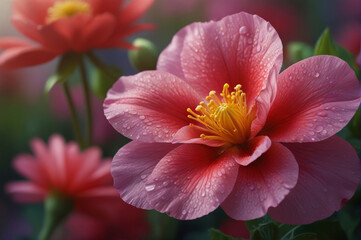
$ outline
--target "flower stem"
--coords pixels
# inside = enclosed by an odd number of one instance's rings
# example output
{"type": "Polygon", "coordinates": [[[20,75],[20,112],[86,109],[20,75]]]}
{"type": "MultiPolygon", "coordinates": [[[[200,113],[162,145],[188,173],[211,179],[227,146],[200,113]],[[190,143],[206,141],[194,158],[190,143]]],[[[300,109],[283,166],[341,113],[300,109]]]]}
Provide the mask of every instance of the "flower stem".
{"type": "Polygon", "coordinates": [[[86,107],[86,115],[87,123],[86,134],[85,139],[86,139],[85,143],[85,147],[87,147],[91,145],[92,135],[92,111],[91,104],[90,91],[88,82],[87,77],[87,75],[83,59],[81,59],[79,64],[81,77],[82,85],[84,94],[84,98],[86,107]]]}
{"type": "Polygon", "coordinates": [[[76,112],[74,104],[72,97],[70,93],[69,87],[66,81],[62,83],[63,90],[65,94],[66,98],[69,108],[71,115],[72,123],[74,131],[75,137],[81,149],[82,148],[83,150],[83,140],[79,124],[79,121],[76,112]]]}
{"type": "Polygon", "coordinates": [[[45,203],[45,213],[44,224],[40,232],[38,240],[50,240],[53,233],[57,227],[57,226],[61,224],[65,218],[69,215],[72,210],[73,206],[73,202],[69,199],[58,194],[51,194],[46,198],[45,203]]]}

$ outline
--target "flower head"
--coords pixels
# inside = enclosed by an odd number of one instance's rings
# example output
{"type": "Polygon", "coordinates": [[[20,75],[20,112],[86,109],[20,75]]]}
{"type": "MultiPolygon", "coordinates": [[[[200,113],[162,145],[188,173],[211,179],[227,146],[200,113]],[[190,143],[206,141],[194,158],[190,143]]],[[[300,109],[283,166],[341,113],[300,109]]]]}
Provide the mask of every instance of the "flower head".
{"type": "Polygon", "coordinates": [[[131,239],[138,239],[146,234],[147,225],[144,218],[142,211],[131,206],[119,200],[118,194],[112,185],[113,182],[110,173],[110,160],[108,159],[101,161],[101,153],[99,149],[94,147],[81,152],[80,151],[77,144],[73,142],[66,144],[61,136],[57,135],[53,135],[50,139],[48,148],[41,140],[37,139],[32,140],[31,145],[35,155],[34,156],[26,154],[18,156],[14,161],[14,166],[16,170],[31,181],[22,181],[9,183],[6,187],[7,192],[11,194],[16,201],[23,203],[43,202],[50,195],[56,193],[70,200],[73,205],[73,214],[70,215],[68,226],[69,234],[75,234],[84,235],[83,231],[79,230],[75,232],[70,230],[75,228],[71,223],[79,216],[87,221],[81,221],[85,226],[89,221],[100,227],[98,234],[102,234],[107,237],[111,230],[116,237],[122,236],[131,239]],[[125,231],[124,229],[129,229],[134,222],[138,222],[142,227],[142,231],[136,232],[125,231]],[[125,223],[122,228],[113,226],[123,221],[125,223]],[[127,214],[133,215],[132,220],[127,214]]]}
{"type": "Polygon", "coordinates": [[[69,51],[78,52],[84,52],[92,49],[101,48],[132,48],[133,46],[126,42],[124,38],[138,31],[153,28],[153,25],[147,24],[135,24],[134,22],[143,15],[153,2],[153,0],[132,0],[123,7],[123,0],[25,0],[15,0],[13,4],[13,11],[12,22],[19,32],[28,38],[40,44],[36,46],[28,42],[18,38],[10,37],[0,38],[0,47],[3,51],[0,55],[0,67],[7,69],[14,69],[22,67],[37,65],[49,61],[57,56],[69,51]]]}
{"type": "Polygon", "coordinates": [[[109,92],[104,103],[105,115],[116,130],[134,141],[121,148],[113,159],[112,174],[117,188],[123,200],[137,207],[158,210],[180,219],[192,219],[204,216],[220,206],[230,217],[240,220],[249,220],[269,214],[278,221],[291,224],[305,224],[327,217],[340,208],[355,192],[360,175],[357,154],[347,142],[334,135],[346,125],[360,104],[359,84],[353,71],[343,60],[332,56],[315,56],[294,64],[279,74],[282,63],[282,44],[274,28],[259,16],[241,13],[223,18],[219,22],[195,23],[185,27],[176,34],[170,44],[160,55],[156,71],[143,72],[134,76],[122,77],[109,92]]]}

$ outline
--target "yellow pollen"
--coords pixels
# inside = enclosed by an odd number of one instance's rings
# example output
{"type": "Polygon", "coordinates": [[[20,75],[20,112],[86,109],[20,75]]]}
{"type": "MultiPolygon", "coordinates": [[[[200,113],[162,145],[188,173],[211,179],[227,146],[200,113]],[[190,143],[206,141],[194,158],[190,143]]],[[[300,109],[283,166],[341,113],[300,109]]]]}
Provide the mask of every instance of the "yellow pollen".
{"type": "Polygon", "coordinates": [[[49,23],[58,20],[62,18],[68,18],[73,16],[77,14],[90,14],[92,9],[89,3],[85,2],[82,0],[64,0],[62,1],[56,1],[53,6],[48,9],[48,14],[46,22],[49,23]]]}
{"type": "Polygon", "coordinates": [[[246,101],[246,94],[241,89],[241,85],[237,85],[234,89],[235,91],[229,93],[229,86],[226,82],[223,87],[223,91],[218,98],[215,91],[211,91],[207,97],[205,98],[208,103],[202,101],[195,109],[196,113],[189,108],[186,111],[191,114],[187,117],[200,123],[202,126],[191,124],[188,126],[202,130],[201,138],[206,139],[211,139],[223,141],[226,143],[237,144],[243,144],[250,136],[250,130],[252,121],[256,118],[256,115],[253,107],[248,112],[246,101]]]}

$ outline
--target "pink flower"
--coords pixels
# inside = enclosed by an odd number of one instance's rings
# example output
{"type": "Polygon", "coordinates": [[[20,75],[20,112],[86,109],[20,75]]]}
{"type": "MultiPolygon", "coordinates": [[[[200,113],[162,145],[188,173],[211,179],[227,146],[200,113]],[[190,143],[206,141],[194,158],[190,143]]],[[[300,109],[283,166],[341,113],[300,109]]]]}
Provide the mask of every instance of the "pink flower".
{"type": "Polygon", "coordinates": [[[68,232],[69,239],[85,239],[79,236],[89,236],[85,228],[74,230],[74,221],[79,224],[86,226],[91,226],[95,225],[93,238],[84,238],[87,239],[114,239],[109,236],[130,239],[138,239],[144,236],[147,232],[148,226],[144,217],[144,212],[119,200],[119,195],[112,185],[113,181],[110,172],[110,160],[108,159],[101,161],[101,153],[99,149],[94,147],[81,152],[76,144],[73,142],[66,144],[61,136],[57,135],[53,135],[50,139],[48,148],[40,139],[32,139],[31,146],[34,152],[35,156],[26,154],[20,155],[15,159],[14,164],[15,169],[22,175],[30,180],[9,183],[6,187],[7,192],[13,195],[15,200],[22,203],[27,203],[42,202],[50,194],[55,191],[73,200],[74,204],[74,213],[71,214],[66,224],[66,228],[68,232]],[[135,226],[139,227],[138,230],[133,230],[135,226]],[[81,216],[79,221],[78,221],[76,216],[81,216]]]}
{"type": "Polygon", "coordinates": [[[40,44],[36,46],[19,38],[7,37],[0,39],[0,48],[4,50],[0,55],[0,67],[8,69],[14,69],[23,67],[37,65],[49,61],[57,56],[69,51],[78,52],[83,52],[97,48],[132,48],[131,44],[125,42],[124,38],[138,31],[152,28],[153,26],[149,24],[135,24],[134,22],[143,15],[153,2],[153,0],[133,0],[123,7],[123,0],[24,0],[14,0],[12,23],[25,36],[40,44]]]}
{"type": "Polygon", "coordinates": [[[206,215],[220,206],[230,217],[240,220],[248,220],[263,216],[267,213],[277,221],[292,224],[303,224],[326,218],[339,209],[355,192],[360,176],[358,156],[352,147],[344,140],[334,135],[346,125],[360,104],[359,84],[354,73],[346,62],[334,56],[315,56],[294,64],[279,74],[282,64],[282,44],[274,28],[259,16],[241,13],[223,18],[219,22],[195,23],[180,30],[159,57],[157,70],[144,72],[119,79],[109,92],[104,103],[106,117],[117,131],[134,140],[120,149],[113,159],[112,174],[117,188],[123,200],[139,208],[154,209],[179,219],[193,219],[206,215]]]}

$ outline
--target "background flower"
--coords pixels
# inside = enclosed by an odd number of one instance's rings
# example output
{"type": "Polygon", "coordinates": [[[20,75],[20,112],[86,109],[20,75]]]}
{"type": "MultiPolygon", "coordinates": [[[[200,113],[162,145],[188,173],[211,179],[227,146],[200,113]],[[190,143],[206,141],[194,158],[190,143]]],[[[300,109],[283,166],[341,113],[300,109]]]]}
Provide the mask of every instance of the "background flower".
{"type": "Polygon", "coordinates": [[[78,0],[52,1],[27,0],[26,2],[19,0],[14,1],[13,10],[12,23],[23,35],[40,44],[36,46],[19,38],[7,37],[0,39],[0,47],[3,51],[0,56],[0,67],[7,69],[12,69],[36,65],[49,61],[59,55],[63,54],[68,51],[83,52],[97,48],[132,48],[131,44],[125,42],[124,38],[138,31],[152,28],[154,26],[147,24],[133,24],[141,16],[142,16],[152,3],[152,0],[133,0],[123,7],[123,1],[119,0],[111,1],[94,1],[78,0]]]}
{"type": "Polygon", "coordinates": [[[31,145],[35,156],[27,155],[19,155],[14,161],[14,166],[19,172],[31,181],[12,182],[8,184],[6,188],[16,201],[23,203],[43,202],[47,197],[55,192],[73,201],[75,216],[70,217],[70,222],[65,226],[70,231],[69,239],[78,239],[77,234],[80,236],[89,236],[84,228],[74,231],[74,221],[79,223],[76,216],[82,216],[80,222],[86,226],[88,224],[99,226],[98,235],[91,236],[95,239],[104,239],[103,236],[125,237],[131,239],[138,239],[147,233],[147,225],[142,211],[119,201],[118,194],[112,186],[112,180],[110,174],[110,163],[109,159],[101,161],[100,156],[100,149],[93,147],[81,153],[76,144],[72,142],[68,144],[65,143],[63,138],[58,135],[53,135],[50,139],[48,148],[40,139],[33,139],[31,145]],[[135,222],[139,222],[139,231],[131,231],[131,227],[135,222]],[[118,223],[123,223],[121,228],[118,223]]]}

